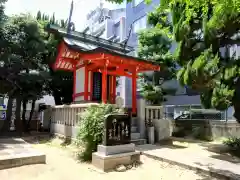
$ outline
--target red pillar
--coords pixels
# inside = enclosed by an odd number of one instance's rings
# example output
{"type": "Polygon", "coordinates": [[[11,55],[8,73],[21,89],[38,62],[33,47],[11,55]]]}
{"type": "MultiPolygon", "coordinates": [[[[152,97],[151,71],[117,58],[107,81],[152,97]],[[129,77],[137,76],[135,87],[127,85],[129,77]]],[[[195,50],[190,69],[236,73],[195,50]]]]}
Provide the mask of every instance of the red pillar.
{"type": "Polygon", "coordinates": [[[112,99],[113,97],[113,102],[111,103],[115,104],[116,98],[116,76],[113,76],[113,82],[112,80],[113,84],[113,96],[112,99]]]}
{"type": "Polygon", "coordinates": [[[110,95],[109,93],[110,98],[108,99],[110,99],[110,103],[113,103],[113,76],[109,76],[109,81],[110,85],[109,89],[110,95]]]}
{"type": "Polygon", "coordinates": [[[137,99],[136,94],[137,89],[137,85],[136,82],[137,84],[136,79],[136,71],[132,72],[132,114],[136,114],[137,99]]]}
{"type": "Polygon", "coordinates": [[[89,83],[89,72],[87,66],[85,66],[85,74],[84,89],[84,100],[87,101],[88,101],[88,97],[89,95],[88,91],[89,83]]]}
{"type": "Polygon", "coordinates": [[[102,101],[103,103],[107,103],[107,68],[105,65],[102,71],[102,101]]]}
{"type": "Polygon", "coordinates": [[[76,68],[74,65],[73,74],[73,92],[72,97],[73,103],[75,101],[76,89],[76,68]]]}

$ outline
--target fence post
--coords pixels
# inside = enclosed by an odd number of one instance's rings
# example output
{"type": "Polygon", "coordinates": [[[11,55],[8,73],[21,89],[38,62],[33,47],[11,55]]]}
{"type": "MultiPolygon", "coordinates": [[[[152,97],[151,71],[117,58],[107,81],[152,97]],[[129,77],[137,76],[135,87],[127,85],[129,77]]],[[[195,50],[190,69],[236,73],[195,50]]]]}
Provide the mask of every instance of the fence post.
{"type": "Polygon", "coordinates": [[[146,135],[146,131],[145,118],[145,113],[146,101],[143,99],[138,99],[137,106],[137,115],[139,123],[138,123],[139,125],[140,137],[144,139],[146,135]]]}
{"type": "Polygon", "coordinates": [[[228,109],[226,109],[225,112],[225,117],[227,123],[228,121],[228,109]]]}

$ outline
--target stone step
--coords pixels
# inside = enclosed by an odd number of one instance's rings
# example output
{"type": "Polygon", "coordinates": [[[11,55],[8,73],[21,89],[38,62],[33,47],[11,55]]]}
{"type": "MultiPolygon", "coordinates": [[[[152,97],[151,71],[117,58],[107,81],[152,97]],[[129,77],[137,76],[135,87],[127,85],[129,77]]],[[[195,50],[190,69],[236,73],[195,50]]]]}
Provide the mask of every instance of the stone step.
{"type": "Polygon", "coordinates": [[[136,145],[142,145],[146,144],[146,139],[138,139],[134,140],[131,140],[131,144],[132,143],[136,145]]]}
{"type": "Polygon", "coordinates": [[[131,126],[131,131],[132,133],[136,133],[137,131],[137,127],[135,126],[131,126]]]}
{"type": "Polygon", "coordinates": [[[138,122],[138,118],[136,117],[132,117],[131,122],[132,127],[133,126],[137,126],[138,122]]]}
{"type": "Polygon", "coordinates": [[[16,167],[25,166],[23,165],[40,164],[45,164],[46,162],[46,158],[45,154],[39,153],[34,151],[29,153],[24,153],[14,154],[10,156],[4,156],[0,157],[0,170],[5,169],[16,167]]]}
{"type": "Polygon", "coordinates": [[[131,139],[133,140],[140,139],[140,133],[131,133],[131,139]]]}

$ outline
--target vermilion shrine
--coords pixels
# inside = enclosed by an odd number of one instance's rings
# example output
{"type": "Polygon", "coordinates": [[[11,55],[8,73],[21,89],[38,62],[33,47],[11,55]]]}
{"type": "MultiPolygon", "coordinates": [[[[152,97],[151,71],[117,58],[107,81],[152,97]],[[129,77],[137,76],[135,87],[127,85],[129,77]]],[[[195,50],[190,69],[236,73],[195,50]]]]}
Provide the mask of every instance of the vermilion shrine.
{"type": "Polygon", "coordinates": [[[125,76],[132,79],[132,114],[136,113],[137,100],[136,96],[137,90],[137,74],[146,71],[159,71],[161,67],[153,62],[126,55],[126,53],[133,51],[133,48],[123,45],[125,44],[116,43],[86,34],[73,31],[67,34],[66,30],[50,25],[47,30],[53,33],[57,33],[63,37],[62,41],[59,45],[58,54],[54,66],[54,70],[62,70],[73,71],[74,76],[73,99],[74,102],[86,102],[90,101],[92,102],[115,103],[116,95],[116,76],[125,76]]]}

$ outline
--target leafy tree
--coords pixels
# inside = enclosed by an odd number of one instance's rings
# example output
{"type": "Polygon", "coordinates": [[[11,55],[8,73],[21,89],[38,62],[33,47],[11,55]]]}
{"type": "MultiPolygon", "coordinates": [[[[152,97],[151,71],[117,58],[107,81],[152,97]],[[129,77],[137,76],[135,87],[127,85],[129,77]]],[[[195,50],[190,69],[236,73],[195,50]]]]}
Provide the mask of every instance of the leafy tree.
{"type": "MultiPolygon", "coordinates": [[[[2,55],[1,62],[3,71],[1,71],[1,79],[5,88],[4,91],[9,96],[8,107],[8,112],[11,112],[12,106],[12,99],[16,97],[17,106],[15,114],[16,120],[16,128],[20,133],[22,130],[22,122],[27,132],[30,123],[32,117],[31,115],[29,119],[27,124],[26,122],[25,115],[26,109],[26,105],[29,100],[32,100],[32,103],[35,104],[35,101],[43,95],[44,89],[46,86],[47,70],[42,64],[43,54],[45,51],[45,44],[40,34],[39,26],[36,20],[29,15],[24,15],[9,17],[3,27],[1,32],[2,36],[1,43],[2,41],[2,55]],[[21,103],[23,103],[22,119],[23,121],[21,121],[20,115],[21,109],[21,103]]],[[[8,115],[6,123],[5,130],[9,130],[9,126],[11,118],[11,113],[7,113],[8,115]]],[[[34,105],[31,111],[32,115],[34,110],[34,105]]]]}
{"type": "Polygon", "coordinates": [[[17,26],[19,32],[22,36],[19,38],[20,44],[18,51],[14,52],[22,58],[21,61],[24,65],[23,69],[18,75],[18,81],[21,88],[18,95],[23,104],[22,119],[23,124],[25,128],[25,132],[29,130],[29,126],[34,110],[35,101],[40,98],[41,98],[44,93],[44,89],[46,86],[48,76],[48,72],[42,63],[43,61],[43,54],[45,51],[45,44],[41,36],[40,27],[38,23],[34,18],[29,15],[22,15],[16,16],[11,18],[13,22],[13,24],[17,26]],[[30,115],[28,122],[26,122],[25,114],[26,110],[26,104],[31,100],[33,105],[31,110],[30,115]]]}
{"type": "Polygon", "coordinates": [[[153,105],[160,105],[161,103],[165,101],[164,95],[161,88],[160,88],[156,86],[154,86],[150,83],[144,83],[141,87],[140,94],[141,92],[142,97],[153,105]]]}
{"type": "Polygon", "coordinates": [[[143,77],[146,81],[146,83],[143,83],[143,88],[141,89],[145,91],[143,93],[145,98],[150,98],[145,96],[148,94],[151,95],[150,99],[156,98],[155,102],[161,103],[166,100],[165,95],[171,94],[175,94],[176,90],[168,87],[167,89],[164,85],[164,81],[165,82],[172,79],[176,76],[175,75],[177,64],[175,59],[171,52],[171,48],[173,43],[171,38],[166,33],[167,29],[171,28],[171,23],[167,17],[167,13],[161,15],[162,19],[160,23],[159,20],[155,19],[153,15],[151,14],[148,15],[148,24],[151,28],[144,30],[139,33],[138,40],[139,44],[138,49],[138,55],[145,59],[149,59],[153,60],[158,63],[161,67],[161,71],[152,73],[151,74],[147,73],[143,74],[143,77]]]}
{"type": "MultiPolygon", "coordinates": [[[[194,0],[190,1],[186,0],[165,0],[160,2],[159,6],[151,13],[149,15],[149,20],[157,22],[153,28],[158,28],[158,32],[162,31],[168,37],[177,44],[177,48],[175,51],[175,58],[177,62],[181,67],[177,74],[178,79],[182,85],[187,85],[201,93],[202,104],[207,108],[215,108],[219,110],[224,110],[231,106],[233,106],[235,110],[235,118],[240,121],[240,61],[235,49],[234,46],[239,45],[240,37],[240,1],[230,0],[227,1],[223,0],[194,0]],[[166,19],[170,19],[171,23],[165,26],[166,19]]],[[[110,0],[118,3],[123,2],[120,0],[110,0]]],[[[160,41],[158,45],[163,45],[160,41]]]]}
{"type": "MultiPolygon", "coordinates": [[[[67,104],[72,102],[72,97],[73,89],[68,87],[73,87],[73,74],[72,72],[60,71],[54,71],[52,67],[56,59],[57,53],[57,48],[59,43],[61,42],[62,38],[57,35],[50,34],[43,31],[42,35],[46,42],[47,48],[45,53],[44,54],[44,62],[47,66],[50,72],[51,80],[49,83],[49,91],[53,96],[55,100],[55,105],[67,104]]],[[[43,13],[39,11],[37,14],[37,19],[40,24],[42,24],[42,30],[44,31],[44,28],[48,23],[57,25],[63,28],[67,28],[67,22],[69,21],[65,20],[57,21],[54,14],[53,14],[51,18],[50,18],[43,13]],[[42,13],[42,18],[41,16],[42,13]]],[[[74,24],[72,24],[72,30],[76,29],[75,28],[74,24]]]]}
{"type": "Polygon", "coordinates": [[[171,9],[174,30],[173,33],[174,38],[178,43],[178,47],[176,55],[179,63],[183,68],[178,72],[178,78],[182,84],[188,85],[197,90],[201,93],[201,98],[203,105],[208,108],[213,107],[220,110],[223,110],[233,105],[235,109],[235,115],[236,119],[240,120],[239,107],[240,109],[240,96],[239,91],[240,85],[240,81],[239,77],[240,73],[240,62],[239,57],[236,56],[236,50],[234,46],[239,44],[240,40],[240,2],[232,0],[224,1],[208,1],[204,0],[200,1],[192,1],[175,2],[170,6],[171,1],[162,4],[161,11],[171,9]],[[230,51],[234,51],[232,55],[230,51]]]}

